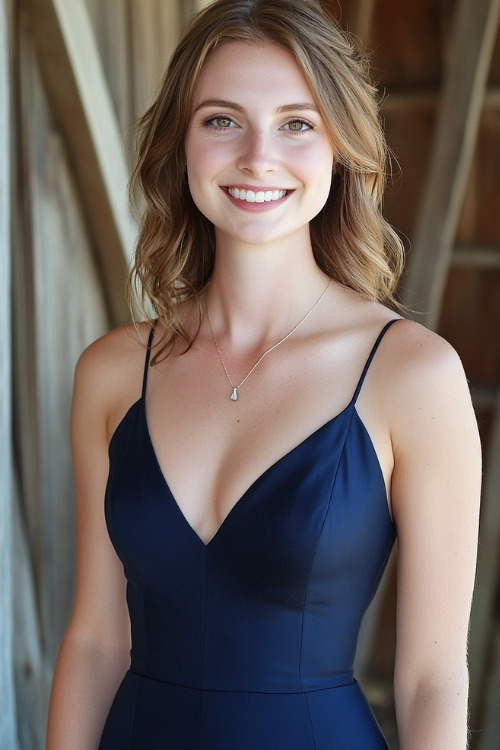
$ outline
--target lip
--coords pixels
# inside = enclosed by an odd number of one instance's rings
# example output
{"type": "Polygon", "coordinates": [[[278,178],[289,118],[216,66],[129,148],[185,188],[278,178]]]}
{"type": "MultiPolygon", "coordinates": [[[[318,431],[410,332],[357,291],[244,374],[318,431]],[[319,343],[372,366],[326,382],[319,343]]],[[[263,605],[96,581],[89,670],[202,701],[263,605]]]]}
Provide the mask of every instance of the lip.
{"type": "Polygon", "coordinates": [[[222,188],[228,198],[234,205],[243,210],[255,212],[264,211],[268,211],[281,205],[286,201],[293,191],[282,187],[243,185],[229,185],[222,188]],[[239,193],[240,191],[251,192],[255,200],[249,201],[232,195],[230,191],[239,193]],[[284,193],[279,197],[275,197],[277,193],[284,193]],[[270,198],[273,193],[274,197],[270,198]]]}

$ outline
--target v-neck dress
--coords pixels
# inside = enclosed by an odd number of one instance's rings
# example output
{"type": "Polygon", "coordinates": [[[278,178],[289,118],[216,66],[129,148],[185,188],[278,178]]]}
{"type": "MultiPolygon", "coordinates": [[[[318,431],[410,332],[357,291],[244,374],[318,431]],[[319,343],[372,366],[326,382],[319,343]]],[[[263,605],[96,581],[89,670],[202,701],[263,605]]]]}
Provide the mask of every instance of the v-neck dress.
{"type": "Polygon", "coordinates": [[[149,351],[146,360],[142,397],[131,407],[113,434],[109,449],[110,466],[105,501],[106,519],[110,537],[125,570],[132,635],[131,664],[112,704],[100,742],[99,750],[379,750],[388,746],[352,671],[361,620],[377,588],[395,539],[382,472],[372,441],[356,409],[356,402],[375,351],[391,322],[379,334],[349,405],[270,467],[246,491],[208,544],[203,543],[184,517],[162,473],[148,431],[145,406],[149,351]]]}

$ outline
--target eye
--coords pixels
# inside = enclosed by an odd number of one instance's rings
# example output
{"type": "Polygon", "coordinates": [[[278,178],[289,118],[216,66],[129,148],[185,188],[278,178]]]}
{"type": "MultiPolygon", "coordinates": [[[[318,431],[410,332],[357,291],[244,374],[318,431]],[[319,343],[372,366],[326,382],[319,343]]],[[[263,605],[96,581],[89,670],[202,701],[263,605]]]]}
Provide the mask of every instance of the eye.
{"type": "Polygon", "coordinates": [[[293,119],[285,124],[284,129],[292,133],[302,133],[307,131],[313,129],[312,123],[302,119],[293,119]]]}
{"type": "Polygon", "coordinates": [[[234,122],[230,117],[226,116],[213,116],[204,121],[206,126],[212,127],[218,130],[224,130],[229,129],[237,126],[234,122]]]}

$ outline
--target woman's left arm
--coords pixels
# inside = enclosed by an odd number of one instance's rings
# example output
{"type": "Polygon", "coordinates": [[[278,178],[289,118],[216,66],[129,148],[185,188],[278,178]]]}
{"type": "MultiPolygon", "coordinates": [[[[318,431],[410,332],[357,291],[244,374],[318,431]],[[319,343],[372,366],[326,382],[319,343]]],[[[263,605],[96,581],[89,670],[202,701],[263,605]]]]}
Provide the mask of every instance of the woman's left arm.
{"type": "Polygon", "coordinates": [[[395,688],[397,720],[402,750],[465,750],[467,746],[468,692],[467,645],[470,611],[475,574],[480,496],[481,464],[479,436],[466,380],[459,358],[451,347],[439,337],[413,324],[406,323],[400,363],[400,374],[394,387],[390,418],[395,463],[391,487],[392,508],[398,531],[398,589],[395,688]]]}

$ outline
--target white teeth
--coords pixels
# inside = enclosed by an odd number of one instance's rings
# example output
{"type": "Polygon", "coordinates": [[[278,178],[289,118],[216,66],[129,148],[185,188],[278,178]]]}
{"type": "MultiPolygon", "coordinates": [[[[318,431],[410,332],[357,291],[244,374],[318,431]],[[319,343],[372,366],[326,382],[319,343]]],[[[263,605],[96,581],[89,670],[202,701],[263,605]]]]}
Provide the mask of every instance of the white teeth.
{"type": "Polygon", "coordinates": [[[279,190],[257,191],[234,188],[228,188],[228,192],[233,198],[251,203],[261,203],[279,200],[285,196],[287,192],[286,190],[279,190]]]}

